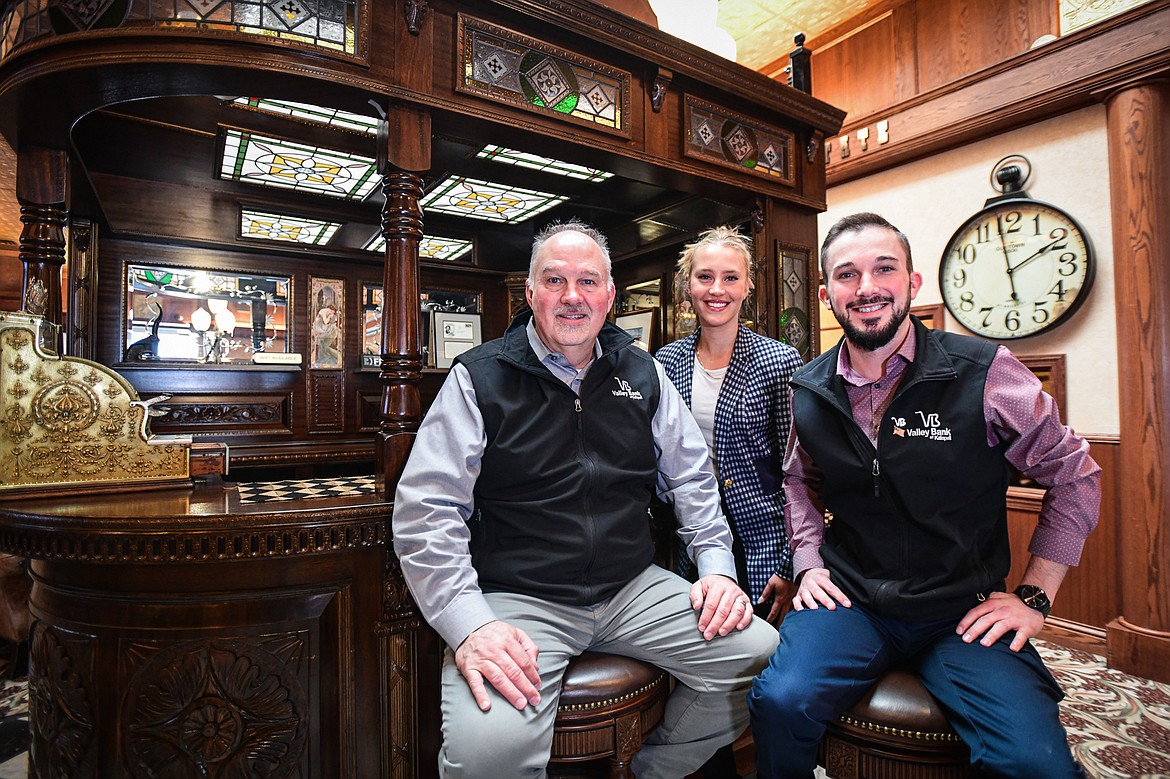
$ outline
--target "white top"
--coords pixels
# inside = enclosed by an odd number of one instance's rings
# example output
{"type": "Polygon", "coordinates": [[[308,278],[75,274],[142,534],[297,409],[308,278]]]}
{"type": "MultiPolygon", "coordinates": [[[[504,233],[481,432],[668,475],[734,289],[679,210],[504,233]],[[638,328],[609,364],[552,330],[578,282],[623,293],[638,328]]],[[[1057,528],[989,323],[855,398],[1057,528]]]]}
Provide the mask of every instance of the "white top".
{"type": "Polygon", "coordinates": [[[696,356],[692,387],[691,411],[703,435],[708,447],[713,472],[718,476],[714,439],[714,427],[716,406],[721,387],[729,366],[714,370],[709,370],[703,367],[696,356]]]}

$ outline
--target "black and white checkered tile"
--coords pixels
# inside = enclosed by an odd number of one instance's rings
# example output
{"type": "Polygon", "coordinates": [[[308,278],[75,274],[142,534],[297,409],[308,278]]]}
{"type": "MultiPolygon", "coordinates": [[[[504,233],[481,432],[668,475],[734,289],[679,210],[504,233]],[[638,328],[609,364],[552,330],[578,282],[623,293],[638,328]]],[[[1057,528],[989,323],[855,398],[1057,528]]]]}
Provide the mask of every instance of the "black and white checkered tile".
{"type": "Polygon", "coordinates": [[[375,492],[375,476],[364,476],[315,479],[299,479],[268,482],[238,483],[237,487],[239,491],[241,503],[254,503],[287,500],[303,500],[372,494],[375,492]]]}

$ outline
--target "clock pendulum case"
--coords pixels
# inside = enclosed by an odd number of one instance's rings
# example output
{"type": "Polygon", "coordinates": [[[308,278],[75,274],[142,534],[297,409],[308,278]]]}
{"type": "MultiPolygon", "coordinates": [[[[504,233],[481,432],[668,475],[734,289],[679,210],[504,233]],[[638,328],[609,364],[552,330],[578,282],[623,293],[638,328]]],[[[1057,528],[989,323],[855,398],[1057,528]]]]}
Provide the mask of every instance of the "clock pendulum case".
{"type": "Polygon", "coordinates": [[[1089,293],[1094,275],[1094,256],[1087,234],[1072,216],[1054,205],[1031,199],[1021,188],[1027,176],[1018,165],[1005,162],[1025,159],[1015,154],[998,162],[992,172],[1002,194],[991,198],[952,235],[940,261],[939,284],[945,305],[956,320],[973,333],[996,340],[1018,339],[1044,332],[1070,319],[1089,293]]]}

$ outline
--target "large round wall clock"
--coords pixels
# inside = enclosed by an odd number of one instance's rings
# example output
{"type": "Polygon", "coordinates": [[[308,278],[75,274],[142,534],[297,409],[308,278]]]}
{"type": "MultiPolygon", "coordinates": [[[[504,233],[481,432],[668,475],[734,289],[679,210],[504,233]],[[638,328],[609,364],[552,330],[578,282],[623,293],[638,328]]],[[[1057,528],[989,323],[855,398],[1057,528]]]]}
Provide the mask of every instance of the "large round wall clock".
{"type": "Polygon", "coordinates": [[[1017,193],[992,198],[957,230],[948,243],[940,263],[939,282],[944,303],[956,320],[970,331],[990,339],[1016,339],[1044,332],[1070,318],[1087,296],[1094,277],[1094,260],[1091,245],[1082,227],[1064,210],[1017,193]]]}

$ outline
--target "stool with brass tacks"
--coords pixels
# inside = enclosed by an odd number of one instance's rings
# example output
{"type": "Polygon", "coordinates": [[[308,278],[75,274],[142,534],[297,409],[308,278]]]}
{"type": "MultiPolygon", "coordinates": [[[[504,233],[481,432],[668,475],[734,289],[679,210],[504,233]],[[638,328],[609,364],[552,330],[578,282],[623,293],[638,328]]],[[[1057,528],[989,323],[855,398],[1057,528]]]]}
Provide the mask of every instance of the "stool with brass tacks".
{"type": "Polygon", "coordinates": [[[937,700],[927,691],[915,674],[903,669],[893,669],[879,679],[862,700],[829,726],[820,746],[820,762],[829,777],[837,779],[966,779],[977,775],[971,766],[968,748],[951,727],[937,700]]]}
{"type": "Polygon", "coordinates": [[[550,764],[576,763],[608,758],[610,779],[631,778],[630,761],[662,718],[669,689],[669,675],[652,665],[632,658],[595,652],[586,652],[570,661],[565,674],[555,722],[550,764]]]}

